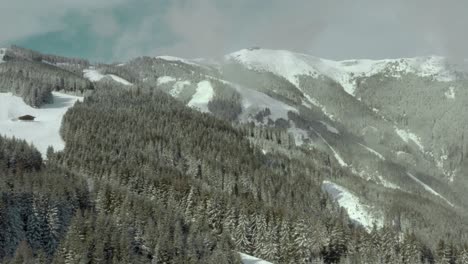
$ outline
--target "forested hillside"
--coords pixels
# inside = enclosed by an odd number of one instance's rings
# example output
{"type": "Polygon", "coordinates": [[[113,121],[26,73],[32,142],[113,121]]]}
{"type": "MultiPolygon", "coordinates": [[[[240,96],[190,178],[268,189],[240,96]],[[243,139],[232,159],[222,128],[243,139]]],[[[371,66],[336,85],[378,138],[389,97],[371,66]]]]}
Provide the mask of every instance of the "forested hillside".
{"type": "MultiPolygon", "coordinates": [[[[65,149],[59,152],[50,147],[44,157],[32,145],[22,140],[0,136],[0,263],[242,263],[241,252],[275,263],[443,263],[468,264],[468,218],[457,195],[438,196],[423,189],[415,179],[401,176],[406,168],[367,146],[361,138],[346,129],[346,122],[339,124],[303,101],[318,94],[311,90],[300,91],[286,78],[267,72],[244,69],[236,64],[225,64],[223,71],[211,66],[161,58],[140,58],[125,64],[90,64],[86,61],[41,54],[14,46],[0,65],[2,92],[13,92],[35,107],[48,107],[47,93],[56,90],[87,95],[79,101],[63,116],[60,133],[65,143],[65,149]],[[362,162],[373,164],[385,177],[398,185],[385,185],[356,171],[357,164],[345,164],[340,155],[357,154],[358,144],[370,159],[362,162]],[[132,82],[128,86],[108,78],[93,82],[86,79],[83,71],[89,69],[104,75],[111,74],[132,82]],[[23,87],[24,83],[32,83],[31,89],[23,87]]],[[[299,81],[327,96],[326,88],[341,89],[333,81],[302,76],[299,81]]],[[[414,172],[413,178],[430,179],[426,174],[414,172]]],[[[348,97],[340,97],[344,105],[354,100],[348,97]]],[[[354,113],[335,109],[337,113],[350,116],[354,113]]]]}

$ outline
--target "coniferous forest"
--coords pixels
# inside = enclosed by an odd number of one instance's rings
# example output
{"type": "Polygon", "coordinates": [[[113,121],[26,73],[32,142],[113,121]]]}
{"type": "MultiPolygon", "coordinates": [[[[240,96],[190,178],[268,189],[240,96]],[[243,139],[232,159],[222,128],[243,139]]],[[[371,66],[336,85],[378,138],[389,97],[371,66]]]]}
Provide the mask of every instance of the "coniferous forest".
{"type": "Polygon", "coordinates": [[[275,153],[262,154],[255,142],[265,142],[291,149],[294,141],[284,131],[257,128],[249,125],[233,125],[210,115],[196,112],[164,93],[153,89],[136,88],[128,90],[103,84],[97,86],[93,94],[70,109],[64,117],[61,132],[62,136],[67,143],[64,151],[56,152],[50,147],[45,162],[37,150],[22,140],[0,137],[0,258],[2,263],[240,263],[239,251],[278,263],[468,263],[468,246],[455,238],[447,241],[442,233],[435,249],[414,232],[401,233],[391,226],[369,232],[351,222],[345,213],[321,188],[322,180],[332,172],[346,178],[346,171],[341,171],[327,155],[309,150],[295,150],[311,156],[310,161],[296,159],[294,155],[275,153]]]}
{"type": "MultiPolygon", "coordinates": [[[[464,222],[463,211],[450,211],[445,203],[436,203],[420,193],[401,192],[401,197],[385,196],[388,190],[369,182],[359,181],[351,171],[320,149],[297,146],[295,137],[288,132],[289,121],[278,119],[273,126],[259,126],[254,122],[236,122],[242,113],[241,94],[225,82],[212,77],[211,82],[217,91],[207,107],[210,113],[202,113],[185,105],[188,95],[182,92],[178,101],[168,94],[164,85],[155,85],[160,76],[175,75],[200,83],[212,72],[179,62],[167,63],[160,59],[138,58],[127,66],[99,65],[102,74],[116,74],[135,84],[127,86],[105,79],[94,83],[83,77],[83,70],[91,66],[88,61],[41,54],[17,46],[8,50],[0,67],[0,92],[8,92],[23,98],[25,103],[36,108],[53,101],[53,91],[85,95],[83,102],[77,102],[63,117],[60,134],[66,144],[64,150],[57,151],[50,146],[45,157],[32,145],[22,140],[0,136],[0,263],[87,263],[241,263],[240,252],[276,263],[307,263],[468,264],[468,224],[464,222]],[[389,208],[384,226],[369,230],[355,223],[323,187],[323,181],[331,179],[354,186],[370,199],[376,200],[389,208]],[[381,197],[395,197],[390,202],[381,197]]],[[[245,85],[259,87],[279,98],[300,103],[302,96],[287,80],[258,72],[243,73],[245,85]],[[281,91],[274,95],[269,89],[281,91]]],[[[289,117],[299,127],[308,127],[307,115],[289,112],[289,117]]],[[[261,124],[273,111],[265,108],[255,114],[254,119],[261,124]]],[[[231,65],[224,71],[235,78],[236,67],[231,65]]],[[[194,93],[190,83],[187,93],[194,93]]]]}

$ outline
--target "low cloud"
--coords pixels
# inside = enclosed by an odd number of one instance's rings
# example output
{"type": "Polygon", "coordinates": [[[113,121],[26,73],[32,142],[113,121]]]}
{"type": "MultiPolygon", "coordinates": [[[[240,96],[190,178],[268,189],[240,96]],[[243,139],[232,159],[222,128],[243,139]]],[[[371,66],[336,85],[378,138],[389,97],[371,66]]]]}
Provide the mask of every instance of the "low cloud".
{"type": "Polygon", "coordinates": [[[468,2],[461,0],[417,0],[411,1],[397,0],[391,1],[359,0],[354,1],[340,0],[321,1],[317,0],[235,0],[173,0],[169,1],[155,0],[141,0],[137,1],[123,0],[45,0],[40,2],[25,0],[0,0],[2,11],[0,18],[0,46],[19,39],[48,32],[73,30],[63,21],[70,12],[77,12],[90,21],[89,29],[96,37],[96,41],[101,43],[108,38],[113,39],[104,43],[113,54],[113,59],[122,60],[141,55],[158,55],[167,54],[185,57],[213,57],[244,48],[254,46],[277,49],[287,49],[333,59],[405,57],[427,55],[445,55],[455,59],[468,58],[468,38],[465,32],[468,25],[468,2]],[[113,11],[120,7],[123,11],[130,6],[136,13],[130,14],[132,21],[131,26],[117,20],[113,11]]]}

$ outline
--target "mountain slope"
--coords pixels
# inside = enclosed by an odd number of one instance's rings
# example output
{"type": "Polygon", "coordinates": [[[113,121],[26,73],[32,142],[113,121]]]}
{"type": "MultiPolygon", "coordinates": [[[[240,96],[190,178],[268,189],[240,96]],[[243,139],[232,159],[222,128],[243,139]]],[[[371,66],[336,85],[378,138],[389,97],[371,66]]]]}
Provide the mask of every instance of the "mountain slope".
{"type": "MultiPolygon", "coordinates": [[[[45,257],[58,262],[91,262],[102,259],[129,263],[170,262],[237,263],[252,260],[254,256],[276,263],[305,263],[322,260],[326,263],[359,262],[377,263],[384,259],[400,259],[402,263],[430,262],[450,251],[441,239],[452,245],[453,259],[462,259],[468,232],[466,161],[466,124],[454,111],[464,111],[466,98],[465,74],[439,57],[375,61],[363,60],[336,62],[290,52],[255,49],[236,52],[214,63],[207,60],[187,60],[175,57],[142,57],[118,64],[92,64],[82,60],[46,55],[16,47],[7,50],[1,68],[14,70],[17,74],[0,77],[4,84],[12,80],[22,89],[3,95],[6,107],[0,107],[7,128],[20,109],[42,116],[48,108],[47,100],[30,100],[32,92],[79,99],[63,92],[84,96],[84,100],[71,106],[72,100],[62,103],[56,122],[65,114],[59,134],[65,139],[65,149],[49,155],[46,166],[64,168],[86,183],[89,193],[82,193],[85,204],[77,205],[66,214],[74,219],[63,222],[59,249],[47,248],[45,257]],[[30,76],[40,80],[44,87],[21,88],[30,76]]],[[[38,234],[51,232],[48,228],[32,226],[25,236],[14,223],[21,213],[15,203],[8,203],[11,193],[0,201],[0,219],[7,219],[8,226],[0,224],[0,230],[15,231],[15,240],[0,240],[10,250],[0,253],[0,257],[19,257],[31,243],[31,250],[39,257],[48,245],[38,234]],[[32,239],[21,243],[22,235],[32,239]]],[[[16,169],[17,156],[21,166],[23,144],[7,140],[0,140],[0,165],[21,175],[13,186],[19,189],[35,180],[16,169]]],[[[27,221],[43,225],[54,213],[54,207],[48,205],[27,221]]],[[[55,121],[53,133],[34,144],[42,148],[59,138],[55,121]]],[[[1,191],[11,189],[11,182],[0,180],[1,191]]],[[[38,196],[33,196],[33,205],[42,203],[38,196]]],[[[36,129],[37,123],[18,123],[36,129]]],[[[18,136],[29,139],[23,132],[18,126],[18,136]]]]}

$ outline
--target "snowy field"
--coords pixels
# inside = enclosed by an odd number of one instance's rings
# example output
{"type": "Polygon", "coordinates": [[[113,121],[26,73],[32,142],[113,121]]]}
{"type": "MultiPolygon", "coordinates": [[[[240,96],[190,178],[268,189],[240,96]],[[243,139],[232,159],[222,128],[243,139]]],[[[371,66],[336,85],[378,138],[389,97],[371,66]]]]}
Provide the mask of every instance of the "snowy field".
{"type": "Polygon", "coordinates": [[[0,134],[5,136],[23,139],[33,144],[45,157],[46,151],[48,146],[53,146],[55,150],[62,150],[64,147],[64,142],[59,134],[62,118],[68,109],[77,101],[84,99],[80,97],[53,92],[54,103],[44,105],[40,108],[33,108],[26,104],[20,97],[14,96],[10,93],[0,93],[0,134]],[[14,119],[24,115],[31,115],[36,117],[35,121],[19,121],[14,119]]]}
{"type": "Polygon", "coordinates": [[[243,253],[240,253],[241,259],[243,264],[273,264],[270,262],[268,262],[257,258],[243,253]]]}

